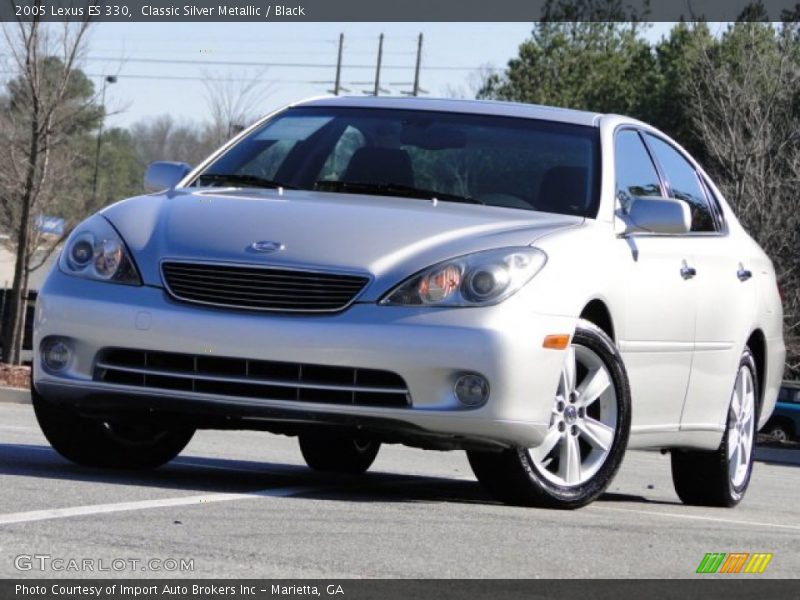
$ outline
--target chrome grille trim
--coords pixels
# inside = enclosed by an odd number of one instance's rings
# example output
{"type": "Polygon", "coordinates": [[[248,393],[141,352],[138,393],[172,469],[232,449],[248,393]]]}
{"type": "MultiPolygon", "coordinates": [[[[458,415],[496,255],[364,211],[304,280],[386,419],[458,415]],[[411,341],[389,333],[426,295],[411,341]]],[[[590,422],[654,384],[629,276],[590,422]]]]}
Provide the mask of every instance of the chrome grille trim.
{"type": "Polygon", "coordinates": [[[406,408],[412,404],[406,382],[396,373],[376,369],[319,365],[190,354],[122,348],[104,348],[97,354],[93,377],[95,381],[141,389],[164,391],[180,391],[241,398],[396,408],[406,408]]]}
{"type": "Polygon", "coordinates": [[[341,311],[351,305],[371,280],[364,274],[316,271],[263,265],[199,262],[174,259],[168,259],[161,262],[161,273],[165,288],[172,297],[183,302],[221,307],[260,311],[321,313],[341,311]]]}

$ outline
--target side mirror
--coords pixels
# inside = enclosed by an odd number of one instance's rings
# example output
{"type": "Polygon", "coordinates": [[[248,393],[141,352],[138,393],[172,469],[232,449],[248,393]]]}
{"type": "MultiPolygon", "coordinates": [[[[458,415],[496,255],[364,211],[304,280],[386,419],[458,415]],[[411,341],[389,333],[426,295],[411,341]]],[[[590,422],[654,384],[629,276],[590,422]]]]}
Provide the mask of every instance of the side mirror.
{"type": "Polygon", "coordinates": [[[625,223],[624,235],[636,233],[678,234],[685,234],[691,230],[691,213],[687,203],[675,199],[655,197],[637,197],[632,199],[627,213],[621,213],[620,216],[625,223]]]}
{"type": "Polygon", "coordinates": [[[150,164],[147,168],[144,178],[144,186],[147,192],[157,192],[173,188],[191,171],[191,167],[187,163],[178,162],[158,161],[150,164]]]}

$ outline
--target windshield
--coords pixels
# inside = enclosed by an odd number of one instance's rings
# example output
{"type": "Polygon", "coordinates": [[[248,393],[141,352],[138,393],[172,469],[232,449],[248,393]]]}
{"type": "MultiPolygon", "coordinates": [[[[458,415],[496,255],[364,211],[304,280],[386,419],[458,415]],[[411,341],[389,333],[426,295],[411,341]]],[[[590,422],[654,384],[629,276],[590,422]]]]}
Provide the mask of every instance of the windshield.
{"type": "Polygon", "coordinates": [[[363,194],[470,203],[590,217],[596,216],[598,200],[599,145],[597,128],[530,119],[409,110],[299,107],[286,110],[267,121],[214,161],[193,181],[194,186],[251,187],[279,187],[337,193],[363,194]]]}

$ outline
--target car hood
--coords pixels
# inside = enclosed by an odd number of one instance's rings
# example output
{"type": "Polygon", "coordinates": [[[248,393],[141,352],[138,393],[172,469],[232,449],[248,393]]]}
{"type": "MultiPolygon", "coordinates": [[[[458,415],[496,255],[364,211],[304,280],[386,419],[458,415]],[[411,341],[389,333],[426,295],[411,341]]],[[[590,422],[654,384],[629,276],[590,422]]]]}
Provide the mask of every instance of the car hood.
{"type": "Polygon", "coordinates": [[[146,284],[162,286],[159,264],[164,259],[216,261],[366,273],[375,279],[362,298],[370,301],[406,277],[434,263],[474,251],[517,245],[528,245],[549,232],[582,223],[582,218],[520,210],[467,204],[400,198],[298,191],[256,190],[209,190],[205,189],[131,198],[104,209],[103,213],[121,234],[134,258],[146,284]],[[258,241],[278,242],[284,249],[271,253],[255,252],[251,246],[258,241]]]}

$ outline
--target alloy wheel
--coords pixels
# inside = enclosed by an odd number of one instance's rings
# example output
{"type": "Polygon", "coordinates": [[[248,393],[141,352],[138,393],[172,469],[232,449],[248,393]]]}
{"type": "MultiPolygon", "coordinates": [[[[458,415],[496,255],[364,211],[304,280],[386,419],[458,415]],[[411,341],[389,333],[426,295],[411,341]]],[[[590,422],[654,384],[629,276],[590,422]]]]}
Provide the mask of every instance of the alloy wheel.
{"type": "Polygon", "coordinates": [[[743,365],[739,370],[734,388],[729,415],[727,438],[728,468],[728,475],[734,488],[740,488],[746,479],[749,466],[752,460],[754,436],[755,389],[752,372],[748,367],[743,365]]]}
{"type": "Polygon", "coordinates": [[[609,456],[617,427],[617,398],[609,369],[599,355],[585,346],[573,344],[567,351],[551,413],[550,427],[541,445],[528,451],[533,464],[546,479],[560,486],[571,487],[583,484],[595,475],[609,456]]]}

